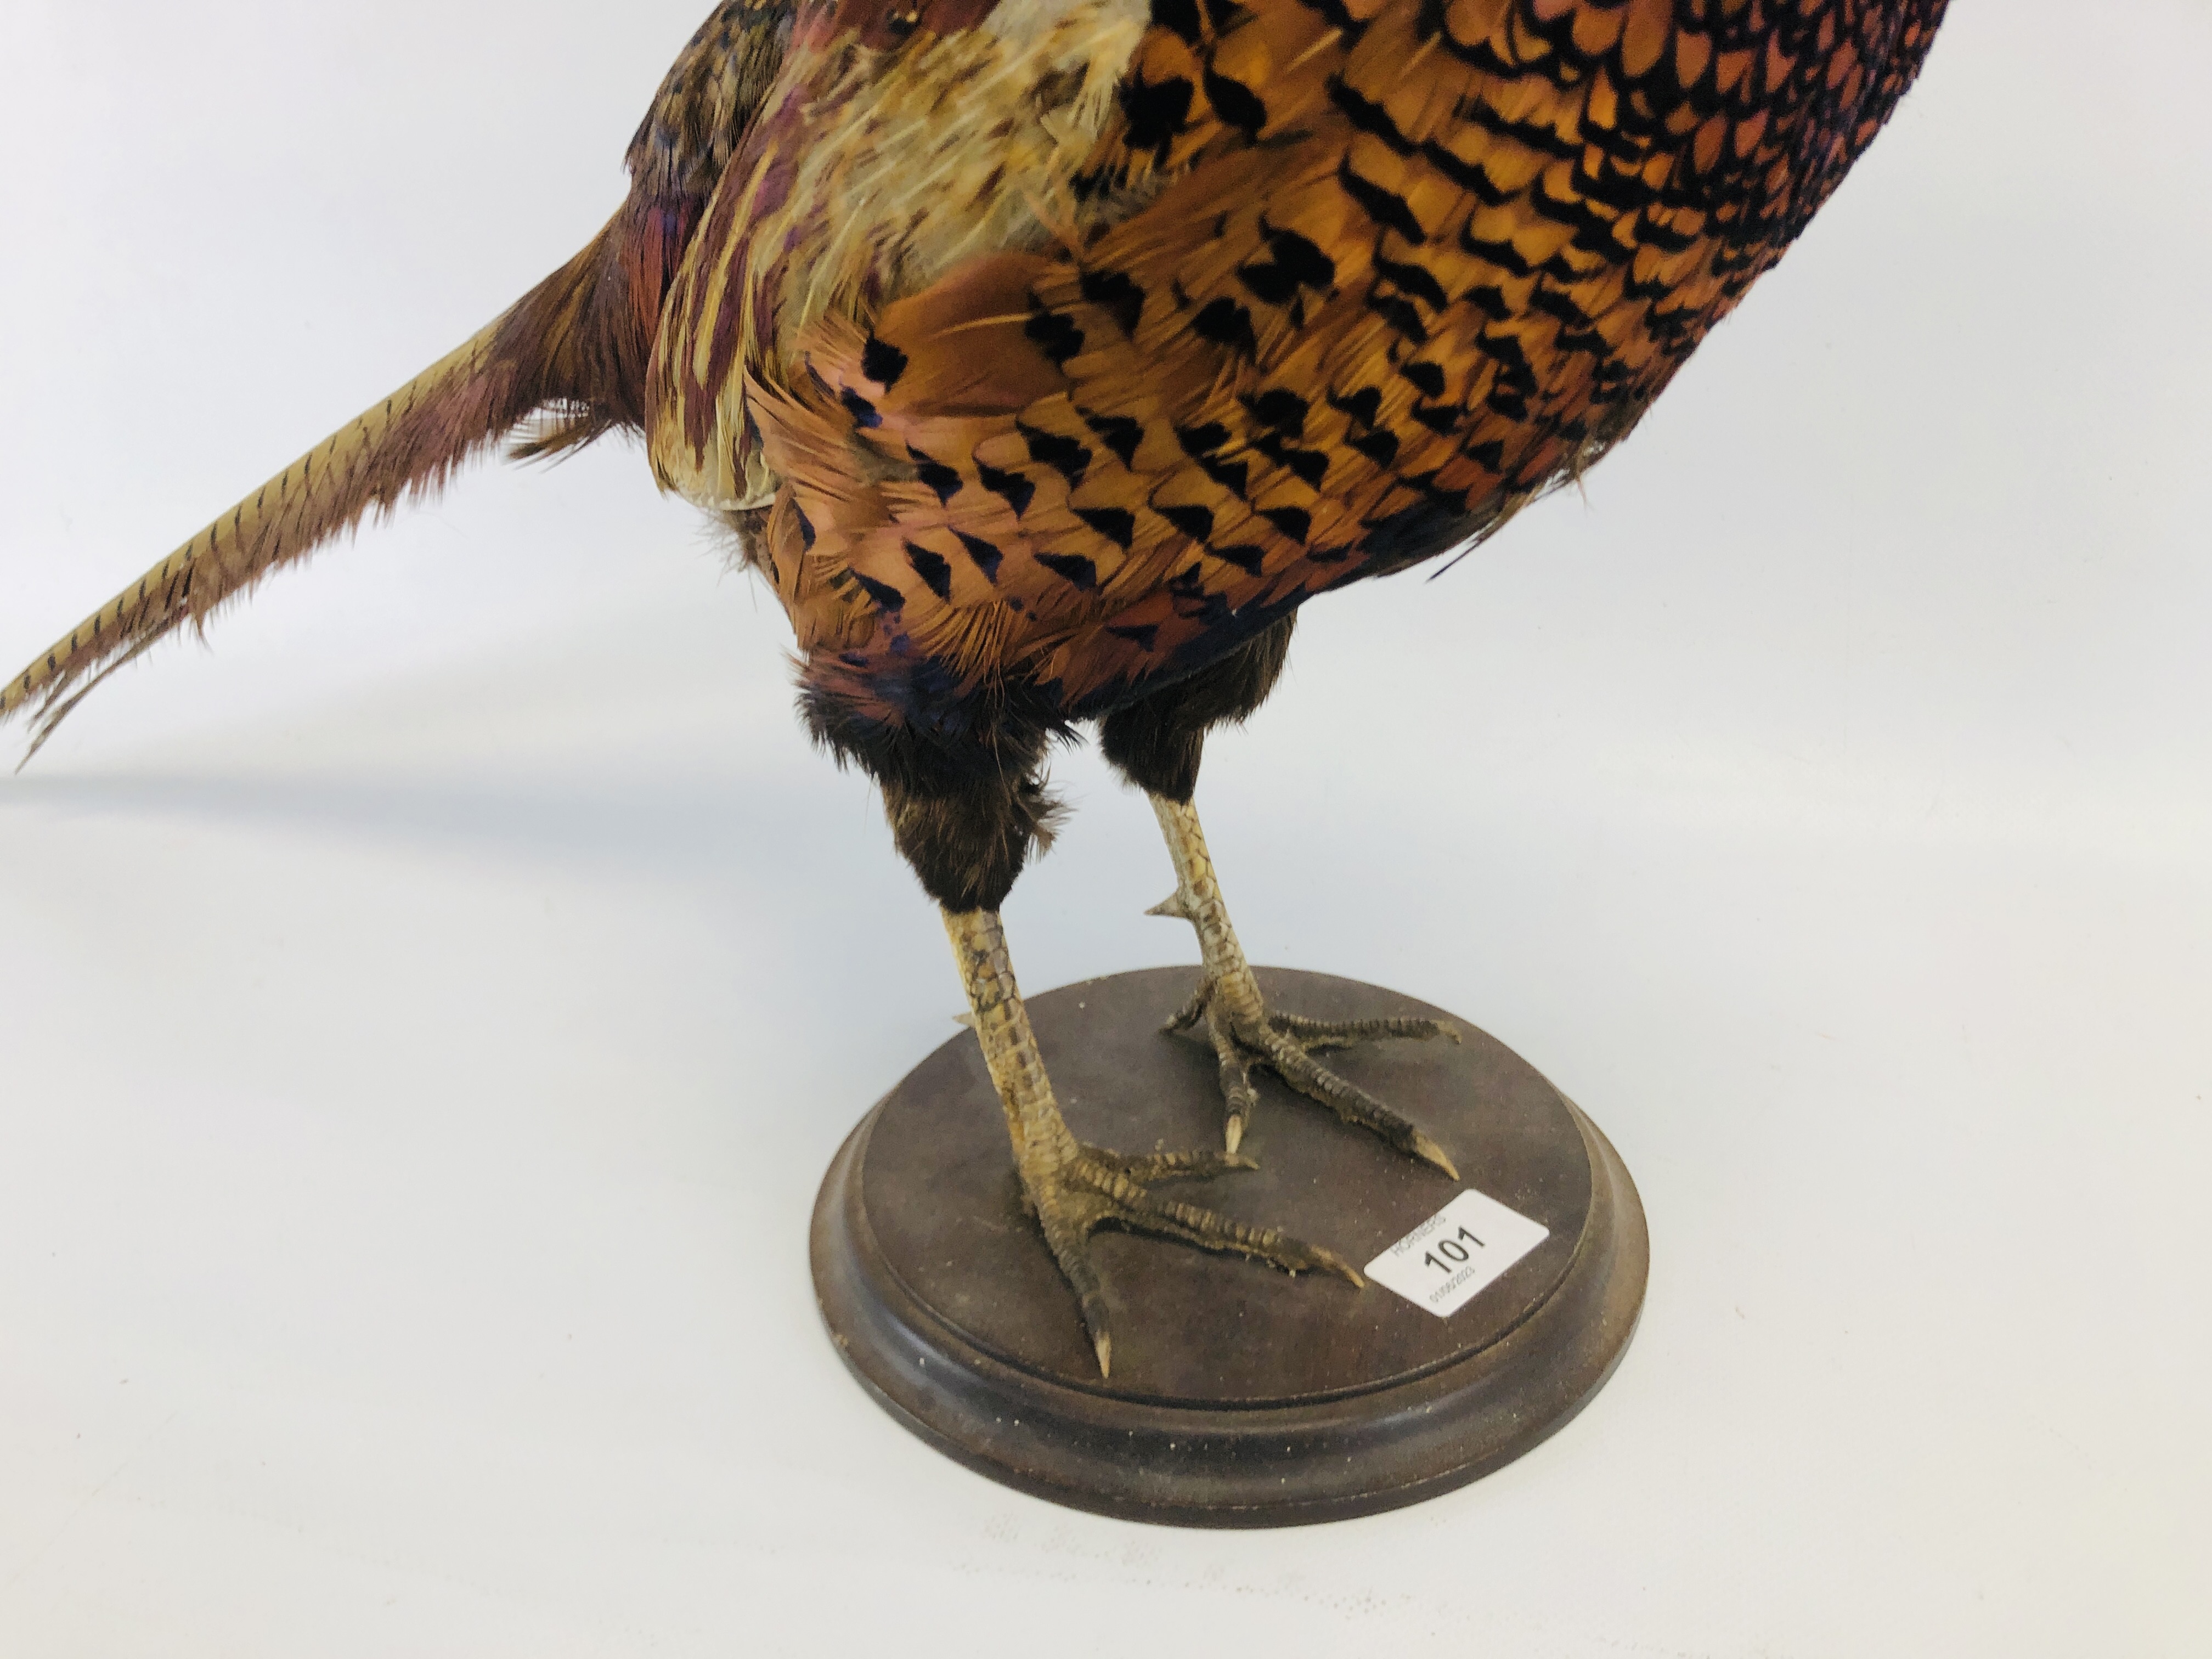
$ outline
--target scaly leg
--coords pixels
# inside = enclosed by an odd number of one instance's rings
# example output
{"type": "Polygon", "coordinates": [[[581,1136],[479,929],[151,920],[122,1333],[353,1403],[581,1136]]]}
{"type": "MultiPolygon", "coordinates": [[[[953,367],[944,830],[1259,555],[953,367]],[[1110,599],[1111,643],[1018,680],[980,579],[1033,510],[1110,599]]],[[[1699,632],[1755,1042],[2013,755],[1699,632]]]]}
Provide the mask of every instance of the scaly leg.
{"type": "Polygon", "coordinates": [[[1322,1269],[1340,1274],[1357,1286],[1364,1282],[1350,1265],[1333,1253],[1272,1230],[1250,1227],[1202,1208],[1152,1196],[1149,1185],[1258,1167],[1235,1152],[1165,1153],[1133,1158],[1081,1144],[1072,1135],[1058,1107],[1017,987],[998,914],[988,910],[943,913],[988,1066],[1003,1106],[1023,1189],[1055,1260],[1076,1294],[1103,1375],[1110,1375],[1111,1340],[1105,1297],[1090,1252],[1089,1234],[1108,1224],[1267,1262],[1290,1273],[1322,1269]]]}
{"type": "Polygon", "coordinates": [[[1347,1123],[1367,1128],[1395,1147],[1457,1178],[1454,1164],[1434,1141],[1381,1102],[1310,1058],[1313,1054],[1384,1038],[1460,1040],[1455,1029],[1443,1022],[1416,1018],[1322,1022],[1267,1010],[1231,922],[1194,806],[1155,793],[1150,797],[1170,850],[1178,878],[1177,892],[1150,914],[1184,919],[1197,931],[1204,960],[1204,976],[1195,994],[1166,1029],[1182,1031],[1205,1018],[1217,1055],[1226,1108],[1225,1146],[1236,1154],[1257,1098],[1249,1077],[1255,1065],[1273,1069],[1286,1085],[1328,1107],[1347,1123]]]}

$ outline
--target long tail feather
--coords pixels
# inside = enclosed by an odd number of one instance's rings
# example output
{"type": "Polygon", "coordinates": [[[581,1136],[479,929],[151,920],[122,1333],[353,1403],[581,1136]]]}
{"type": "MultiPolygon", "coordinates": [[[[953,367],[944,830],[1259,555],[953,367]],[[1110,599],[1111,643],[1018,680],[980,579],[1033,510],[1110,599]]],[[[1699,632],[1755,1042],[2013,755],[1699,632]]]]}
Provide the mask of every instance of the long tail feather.
{"type": "Polygon", "coordinates": [[[501,435],[530,411],[517,406],[517,365],[500,362],[499,340],[507,319],[502,319],[277,474],[143,574],[0,689],[0,721],[35,704],[36,723],[26,761],[99,680],[188,622],[199,624],[225,601],[240,597],[276,567],[297,560],[355,524],[371,508],[392,509],[409,495],[434,492],[465,458],[501,435]]]}
{"type": "Polygon", "coordinates": [[[732,153],[775,80],[792,29],[793,0],[723,0],[672,67],[630,148],[631,192],[610,222],[585,249],[488,328],[238,503],[0,687],[0,724],[28,710],[36,722],[26,762],[100,681],[188,622],[197,626],[279,566],[298,560],[374,511],[390,512],[409,497],[435,493],[462,462],[538,414],[546,416],[516,447],[520,458],[557,455],[615,429],[644,428],[647,373],[664,302],[695,228],[732,153]]]}
{"type": "Polygon", "coordinates": [[[578,410],[592,398],[575,362],[599,319],[593,303],[611,248],[605,235],[497,321],[272,477],[106,604],[0,689],[0,723],[29,709],[35,722],[27,762],[86,694],[117,669],[187,623],[201,626],[219,606],[241,597],[272,570],[302,558],[374,511],[389,513],[410,497],[434,494],[461,464],[545,406],[566,411],[585,440],[620,422],[578,410]]]}

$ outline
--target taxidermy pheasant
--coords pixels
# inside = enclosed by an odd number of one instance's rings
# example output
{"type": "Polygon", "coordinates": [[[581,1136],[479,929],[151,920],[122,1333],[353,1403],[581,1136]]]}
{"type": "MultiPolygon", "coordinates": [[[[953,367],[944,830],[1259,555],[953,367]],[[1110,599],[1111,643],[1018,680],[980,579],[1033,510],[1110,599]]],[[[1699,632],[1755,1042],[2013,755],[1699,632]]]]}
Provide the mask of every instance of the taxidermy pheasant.
{"type": "Polygon", "coordinates": [[[1256,709],[1278,677],[1302,603],[1468,545],[1619,443],[1703,338],[1781,257],[1881,127],[1921,68],[1947,0],[726,0],[682,53],[629,149],[629,197],[585,250],[475,337],[233,507],[0,690],[0,716],[37,704],[40,742],[101,677],[361,519],[441,485],[462,459],[527,424],[521,453],[552,454],[620,428],[644,434],[656,478],[729,526],[796,631],[803,714],[822,744],[880,785],[896,843],[943,912],[1029,1201],[1108,1370],[1109,1309],[1087,1240],[1106,1223],[1303,1270],[1356,1273],[1329,1251],[1155,1194],[1158,1184],[1241,1168],[1257,1066],[1414,1158],[1451,1170],[1426,1135],[1313,1057],[1365,1039],[1448,1035],[1425,1021],[1322,1024],[1266,1006],[1237,941],[1192,802],[1206,732],[1256,709]],[[1018,994],[997,913],[1050,817],[1039,770],[1048,742],[1085,724],[1156,808],[1179,882],[1164,910],[1195,926],[1205,969],[1179,1024],[1210,1032],[1226,1108],[1224,1150],[1130,1157],[1079,1143],[1065,1124],[1018,994]]]}

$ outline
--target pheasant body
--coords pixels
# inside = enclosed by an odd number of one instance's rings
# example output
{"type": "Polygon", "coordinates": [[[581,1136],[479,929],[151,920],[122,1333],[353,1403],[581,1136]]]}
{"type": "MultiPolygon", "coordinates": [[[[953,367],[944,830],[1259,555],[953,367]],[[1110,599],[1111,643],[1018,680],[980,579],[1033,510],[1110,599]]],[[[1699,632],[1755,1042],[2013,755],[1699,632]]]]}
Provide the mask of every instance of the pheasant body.
{"type": "Polygon", "coordinates": [[[1013,704],[1058,720],[1095,717],[1206,665],[1324,590],[1466,544],[1620,441],[1706,334],[1790,244],[1887,118],[1925,56],[1943,0],[1454,0],[1454,3],[1158,3],[1140,27],[1127,2],[997,10],[941,37],[927,7],[903,37],[889,9],[848,2],[799,25],[775,100],[738,151],[670,298],[654,362],[653,451],[659,474],[712,508],[761,511],[757,559],[793,618],[816,720],[835,742],[866,750],[891,734],[957,749],[1013,704]],[[1102,63],[1120,77],[1111,118],[1090,139],[1102,63]],[[989,252],[948,262],[947,241],[989,252]]]}

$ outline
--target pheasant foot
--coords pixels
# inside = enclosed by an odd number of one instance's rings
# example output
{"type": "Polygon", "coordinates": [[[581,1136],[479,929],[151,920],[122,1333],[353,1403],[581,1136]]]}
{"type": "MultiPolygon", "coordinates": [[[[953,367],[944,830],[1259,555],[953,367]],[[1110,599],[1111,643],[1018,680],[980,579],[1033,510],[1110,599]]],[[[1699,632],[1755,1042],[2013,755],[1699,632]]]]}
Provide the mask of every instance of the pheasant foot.
{"type": "Polygon", "coordinates": [[[1035,1214],[1057,1263],[1075,1293],[1103,1376],[1110,1375],[1112,1341],[1106,1296],[1091,1253],[1090,1235],[1099,1227],[1111,1225],[1225,1254],[1242,1255],[1291,1273],[1319,1270],[1340,1275],[1357,1287],[1364,1282],[1350,1264],[1332,1252],[1272,1229],[1249,1226],[1202,1207],[1156,1196],[1148,1188],[1156,1182],[1201,1178],[1259,1167],[1255,1161],[1231,1152],[1182,1152],[1132,1157],[1078,1143],[1072,1158],[1021,1172],[1026,1206],[1035,1214]]]}
{"type": "Polygon", "coordinates": [[[1287,1086],[1331,1109],[1342,1121],[1372,1132],[1395,1148],[1457,1179],[1455,1165],[1434,1140],[1383,1103],[1312,1058],[1314,1054],[1387,1038],[1459,1040],[1457,1031],[1446,1023],[1415,1018],[1324,1022],[1267,1009],[1255,984],[1236,988],[1209,974],[1189,1000],[1163,1029],[1180,1032],[1204,1020],[1218,1061],[1218,1078],[1225,1104],[1224,1145],[1231,1153],[1238,1150],[1257,1102],[1250,1075],[1256,1066],[1272,1070],[1287,1086]]]}
{"type": "Polygon", "coordinates": [[[1224,1145],[1231,1153],[1237,1152],[1257,1102],[1250,1075],[1256,1066],[1273,1070],[1289,1087],[1328,1107],[1346,1122],[1373,1132],[1388,1144],[1457,1180],[1456,1167],[1433,1139],[1376,1097],[1312,1058],[1316,1054],[1387,1038],[1460,1041],[1457,1030],[1447,1023],[1421,1018],[1380,1018],[1330,1022],[1268,1010],[1230,921],[1197,816],[1191,805],[1154,795],[1152,799],[1179,876],[1177,891],[1149,914],[1189,921],[1197,933],[1206,964],[1197,992],[1164,1029],[1184,1031],[1204,1019],[1217,1056],[1225,1108],[1224,1145]]]}
{"type": "Polygon", "coordinates": [[[1269,1228],[1250,1226],[1204,1208],[1154,1194],[1152,1186],[1257,1168],[1235,1150],[1127,1155],[1079,1142],[1069,1130],[1057,1103],[1014,979],[999,918],[994,911],[948,912],[945,922],[969,997],[973,1024],[1005,1114],[1025,1202],[1077,1300],[1103,1376],[1110,1376],[1112,1342],[1107,1297],[1090,1248],[1091,1234],[1109,1224],[1219,1252],[1243,1255],[1291,1273],[1325,1270],[1358,1285],[1361,1276],[1336,1254],[1269,1228]]]}

